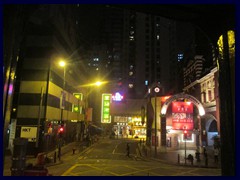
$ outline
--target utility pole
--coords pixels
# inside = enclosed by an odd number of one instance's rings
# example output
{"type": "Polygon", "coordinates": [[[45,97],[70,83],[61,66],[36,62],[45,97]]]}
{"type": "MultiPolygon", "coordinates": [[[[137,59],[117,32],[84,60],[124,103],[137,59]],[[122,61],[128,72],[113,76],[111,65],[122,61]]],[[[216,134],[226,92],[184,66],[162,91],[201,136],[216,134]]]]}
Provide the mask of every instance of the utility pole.
{"type": "Polygon", "coordinates": [[[154,97],[155,101],[155,118],[154,116],[155,122],[155,157],[157,157],[157,142],[158,144],[157,139],[158,141],[157,136],[157,93],[161,92],[160,91],[160,88],[156,85],[154,88],[154,93],[155,97],[154,95],[155,99],[154,97]]]}
{"type": "MultiPolygon", "coordinates": [[[[63,90],[61,96],[62,101],[61,102],[60,106],[61,110],[60,121],[60,129],[62,128],[63,122],[63,111],[65,107],[65,79],[66,73],[65,62],[61,62],[59,63],[63,63],[59,65],[62,66],[64,71],[63,76],[63,90]]],[[[63,138],[63,131],[61,131],[59,132],[58,147],[58,155],[60,161],[61,158],[61,149],[63,138]]]]}
{"type": "Polygon", "coordinates": [[[187,130],[184,130],[183,133],[184,137],[183,135],[185,143],[185,159],[184,157],[185,161],[185,165],[186,165],[186,161],[187,157],[186,152],[186,146],[187,134],[187,130]]]}
{"type": "Polygon", "coordinates": [[[155,157],[157,157],[157,107],[156,98],[157,100],[156,95],[156,91],[155,94],[155,118],[154,116],[155,124],[155,157]]]}

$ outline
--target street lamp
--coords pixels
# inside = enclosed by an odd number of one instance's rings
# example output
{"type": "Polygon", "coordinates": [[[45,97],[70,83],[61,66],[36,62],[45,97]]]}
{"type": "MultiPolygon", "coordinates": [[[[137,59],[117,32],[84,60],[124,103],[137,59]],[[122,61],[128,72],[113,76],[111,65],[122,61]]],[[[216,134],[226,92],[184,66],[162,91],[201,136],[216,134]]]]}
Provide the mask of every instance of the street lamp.
{"type": "Polygon", "coordinates": [[[98,81],[94,84],[96,84],[96,86],[99,86],[103,83],[99,81],[98,81]]]}
{"type": "Polygon", "coordinates": [[[66,64],[65,62],[61,60],[59,63],[60,66],[63,67],[64,72],[63,81],[63,89],[61,95],[61,99],[60,106],[61,110],[60,125],[62,123],[63,119],[63,110],[65,107],[65,91],[64,93],[65,89],[65,81],[66,67],[65,68],[66,64]]]}
{"type": "MultiPolygon", "coordinates": [[[[65,66],[66,64],[65,62],[61,60],[59,63],[60,66],[63,67],[64,72],[63,79],[63,89],[61,94],[60,109],[61,107],[60,123],[59,123],[62,127],[63,121],[63,111],[65,107],[65,91],[64,93],[65,89],[65,78],[66,70],[65,66]]],[[[60,133],[62,132],[59,132],[58,150],[58,157],[60,161],[61,157],[61,153],[62,139],[62,135],[60,133]]]]}
{"type": "Polygon", "coordinates": [[[155,157],[157,157],[157,93],[161,92],[160,91],[160,89],[157,85],[155,88],[154,86],[154,97],[155,101],[154,99],[155,103],[155,119],[154,117],[155,121],[155,157]]]}

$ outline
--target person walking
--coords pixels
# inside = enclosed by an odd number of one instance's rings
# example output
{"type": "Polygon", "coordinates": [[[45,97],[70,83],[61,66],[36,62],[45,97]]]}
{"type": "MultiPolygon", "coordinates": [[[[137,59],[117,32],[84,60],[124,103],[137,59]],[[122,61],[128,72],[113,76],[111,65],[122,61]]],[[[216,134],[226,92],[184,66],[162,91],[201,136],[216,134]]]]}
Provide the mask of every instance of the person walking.
{"type": "Polygon", "coordinates": [[[127,153],[126,156],[130,157],[130,147],[128,142],[126,148],[127,153]]]}
{"type": "Polygon", "coordinates": [[[214,159],[215,163],[218,163],[219,149],[216,147],[214,147],[214,159]]]}
{"type": "Polygon", "coordinates": [[[203,148],[203,152],[205,159],[207,156],[207,151],[205,145],[203,148]]]}
{"type": "Polygon", "coordinates": [[[199,149],[196,149],[195,156],[195,157],[197,160],[197,162],[200,162],[200,154],[199,149]]]}

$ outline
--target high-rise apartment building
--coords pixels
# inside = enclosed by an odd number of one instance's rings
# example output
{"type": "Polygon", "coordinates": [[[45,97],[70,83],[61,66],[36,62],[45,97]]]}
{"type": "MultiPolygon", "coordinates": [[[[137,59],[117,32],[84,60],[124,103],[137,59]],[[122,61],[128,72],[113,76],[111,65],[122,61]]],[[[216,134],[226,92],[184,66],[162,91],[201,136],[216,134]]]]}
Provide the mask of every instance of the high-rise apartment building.
{"type": "MultiPolygon", "coordinates": [[[[147,91],[148,87],[155,83],[159,83],[163,88],[164,93],[172,93],[181,91],[182,90],[178,87],[179,77],[177,69],[178,68],[177,53],[177,25],[175,21],[151,14],[147,14],[129,10],[128,9],[106,7],[108,8],[102,8],[102,13],[98,13],[103,17],[101,20],[102,22],[99,28],[99,44],[106,47],[106,54],[105,59],[100,59],[99,64],[103,63],[103,67],[108,73],[108,77],[116,84],[110,88],[114,91],[119,90],[125,94],[127,98],[143,98],[147,91]]],[[[94,57],[90,60],[94,63],[94,57]]]]}
{"type": "Polygon", "coordinates": [[[174,62],[176,60],[175,56],[176,42],[175,22],[161,17],[142,13],[134,12],[126,14],[125,21],[128,26],[128,34],[124,37],[128,40],[124,45],[124,59],[127,63],[128,67],[128,71],[126,72],[128,81],[129,97],[134,98],[139,98],[143,97],[147,92],[147,88],[155,83],[159,83],[163,88],[164,92],[162,93],[167,93],[171,88],[170,80],[174,79],[173,74],[176,68],[174,62]]]}

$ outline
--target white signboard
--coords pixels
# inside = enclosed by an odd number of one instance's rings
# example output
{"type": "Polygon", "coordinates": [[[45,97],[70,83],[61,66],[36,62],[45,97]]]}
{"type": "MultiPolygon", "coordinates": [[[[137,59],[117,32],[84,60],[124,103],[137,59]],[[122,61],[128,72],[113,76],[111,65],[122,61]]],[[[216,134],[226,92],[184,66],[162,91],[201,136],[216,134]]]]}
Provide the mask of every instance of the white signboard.
{"type": "Polygon", "coordinates": [[[21,132],[20,137],[23,138],[27,138],[29,142],[36,142],[37,132],[37,127],[30,127],[22,126],[21,128],[21,132]]]}
{"type": "Polygon", "coordinates": [[[13,154],[13,147],[14,147],[13,143],[13,139],[15,139],[15,135],[17,120],[16,119],[12,119],[11,122],[10,127],[9,142],[9,148],[13,154]]]}

